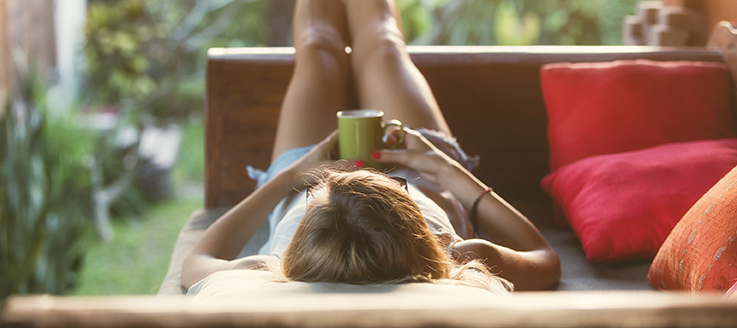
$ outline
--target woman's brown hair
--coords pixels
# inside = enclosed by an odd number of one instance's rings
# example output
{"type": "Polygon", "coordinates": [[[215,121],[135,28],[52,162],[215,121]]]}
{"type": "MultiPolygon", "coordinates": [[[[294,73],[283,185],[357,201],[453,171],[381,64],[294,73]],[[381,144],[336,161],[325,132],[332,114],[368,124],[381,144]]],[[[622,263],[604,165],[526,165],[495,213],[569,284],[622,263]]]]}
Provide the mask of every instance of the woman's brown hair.
{"type": "MultiPolygon", "coordinates": [[[[357,284],[417,282],[433,282],[448,279],[466,280],[473,275],[478,282],[478,272],[488,278],[493,278],[482,263],[468,263],[462,266],[455,264],[444,251],[435,235],[431,233],[417,204],[410,198],[406,189],[402,189],[395,181],[380,173],[372,171],[348,171],[326,168],[310,174],[319,181],[307,193],[312,198],[305,215],[283,255],[281,269],[285,277],[291,280],[310,282],[335,282],[357,284]]],[[[505,285],[503,289],[511,289],[511,285],[505,285]]]]}

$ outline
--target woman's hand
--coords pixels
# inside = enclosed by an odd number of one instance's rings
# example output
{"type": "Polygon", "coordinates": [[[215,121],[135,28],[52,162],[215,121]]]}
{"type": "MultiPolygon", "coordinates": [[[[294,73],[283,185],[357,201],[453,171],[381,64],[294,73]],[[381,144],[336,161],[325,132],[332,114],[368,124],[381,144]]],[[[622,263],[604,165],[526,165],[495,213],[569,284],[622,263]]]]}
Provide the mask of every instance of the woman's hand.
{"type": "Polygon", "coordinates": [[[312,178],[308,175],[300,174],[307,172],[324,164],[336,160],[335,152],[337,151],[338,137],[338,131],[337,129],[320,142],[305,155],[293,163],[287,168],[294,178],[294,188],[299,189],[314,182],[309,180],[312,178]]]}
{"type": "MultiPolygon", "coordinates": [[[[399,145],[397,149],[393,150],[384,149],[375,153],[373,157],[377,162],[389,164],[397,164],[408,167],[415,170],[420,173],[422,177],[434,183],[442,185],[441,176],[443,169],[451,166],[461,168],[459,164],[434,146],[416,130],[405,128],[406,135],[403,144],[399,145]]],[[[387,136],[387,142],[390,146],[398,140],[397,132],[393,132],[387,136]]]]}

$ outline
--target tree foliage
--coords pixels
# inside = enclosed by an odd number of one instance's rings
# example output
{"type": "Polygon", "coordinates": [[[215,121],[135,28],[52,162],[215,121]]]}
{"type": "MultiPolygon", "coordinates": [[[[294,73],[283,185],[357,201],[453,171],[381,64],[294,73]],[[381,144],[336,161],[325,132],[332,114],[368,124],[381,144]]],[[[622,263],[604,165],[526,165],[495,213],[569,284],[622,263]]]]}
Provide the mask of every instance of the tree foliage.
{"type": "Polygon", "coordinates": [[[264,1],[200,0],[119,0],[115,1],[93,1],[89,4],[85,32],[86,41],[85,52],[88,63],[88,97],[100,105],[114,104],[139,116],[139,120],[161,125],[180,121],[192,112],[201,109],[207,48],[214,45],[250,46],[263,44],[266,33],[265,14],[268,2],[264,1]]]}
{"type": "Polygon", "coordinates": [[[409,41],[415,44],[462,45],[600,45],[612,45],[621,44],[622,23],[625,15],[634,14],[635,6],[638,0],[440,0],[399,0],[398,5],[402,14],[404,27],[409,41]]]}

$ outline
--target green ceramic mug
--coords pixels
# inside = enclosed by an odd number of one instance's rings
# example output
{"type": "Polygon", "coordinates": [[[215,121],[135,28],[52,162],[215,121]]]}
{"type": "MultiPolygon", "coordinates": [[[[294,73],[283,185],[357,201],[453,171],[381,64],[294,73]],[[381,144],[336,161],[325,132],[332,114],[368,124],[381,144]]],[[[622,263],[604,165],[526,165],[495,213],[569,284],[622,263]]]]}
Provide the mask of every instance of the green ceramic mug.
{"type": "Polygon", "coordinates": [[[366,167],[370,167],[381,170],[382,168],[381,164],[373,160],[372,153],[383,148],[382,138],[385,133],[385,128],[389,126],[396,126],[400,128],[402,132],[398,145],[402,143],[406,133],[401,122],[397,120],[391,120],[385,124],[381,123],[384,115],[383,111],[368,109],[361,109],[357,110],[348,110],[337,112],[339,135],[339,145],[340,159],[353,160],[359,160],[363,161],[366,167]]]}

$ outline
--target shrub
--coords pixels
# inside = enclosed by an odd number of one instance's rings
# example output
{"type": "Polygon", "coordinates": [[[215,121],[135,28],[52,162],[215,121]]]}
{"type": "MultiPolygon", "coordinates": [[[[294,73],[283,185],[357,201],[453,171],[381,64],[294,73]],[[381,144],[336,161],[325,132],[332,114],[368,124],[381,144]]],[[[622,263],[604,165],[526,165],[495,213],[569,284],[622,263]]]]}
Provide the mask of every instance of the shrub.
{"type": "Polygon", "coordinates": [[[32,72],[19,65],[18,69],[21,74],[19,94],[3,106],[0,115],[0,282],[0,299],[15,293],[47,293],[62,294],[74,286],[84,253],[81,241],[91,227],[92,205],[90,178],[86,164],[92,155],[95,137],[93,132],[80,127],[67,113],[63,115],[51,115],[46,108],[45,90],[32,72]]]}

